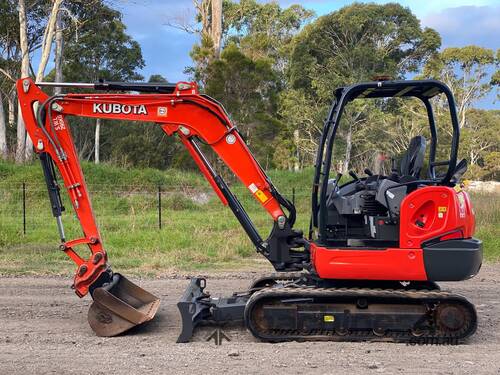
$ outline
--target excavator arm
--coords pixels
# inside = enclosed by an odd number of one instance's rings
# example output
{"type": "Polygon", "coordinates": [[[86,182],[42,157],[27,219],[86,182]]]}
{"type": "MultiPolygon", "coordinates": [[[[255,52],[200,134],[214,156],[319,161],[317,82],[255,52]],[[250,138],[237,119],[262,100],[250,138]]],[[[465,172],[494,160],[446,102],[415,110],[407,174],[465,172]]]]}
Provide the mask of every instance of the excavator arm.
{"type": "Polygon", "coordinates": [[[144,84],[105,82],[90,84],[55,84],[51,85],[90,88],[96,90],[137,92],[141,94],[121,93],[96,93],[48,95],[39,87],[50,83],[37,84],[28,78],[17,81],[18,96],[27,132],[41,161],[48,188],[53,213],[56,218],[61,240],[60,248],[76,263],[77,269],[74,280],[74,288],[77,295],[83,297],[90,291],[94,298],[93,290],[112,284],[113,276],[94,216],[88,192],[68,123],[68,116],[148,122],[159,125],[166,134],[178,136],[224,205],[228,205],[257,249],[280,271],[301,270],[309,265],[308,243],[300,233],[292,229],[295,219],[295,209],[292,203],[283,197],[273,185],[249,150],[221,104],[208,96],[200,94],[195,83],[161,84],[144,84]],[[239,201],[219,174],[215,171],[201,150],[200,143],[208,145],[239,179],[275,221],[268,239],[263,240],[239,201]],[[63,209],[56,178],[55,167],[59,172],[83,231],[82,238],[68,240],[65,235],[61,216],[63,209]],[[82,257],[75,248],[81,245],[87,246],[91,253],[89,257],[82,257]]]}

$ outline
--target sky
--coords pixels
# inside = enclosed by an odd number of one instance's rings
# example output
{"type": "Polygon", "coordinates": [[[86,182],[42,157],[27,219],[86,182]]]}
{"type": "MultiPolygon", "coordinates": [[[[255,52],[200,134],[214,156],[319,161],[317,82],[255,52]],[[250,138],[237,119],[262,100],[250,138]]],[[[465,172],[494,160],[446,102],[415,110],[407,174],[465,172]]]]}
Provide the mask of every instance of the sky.
{"type": "MultiPolygon", "coordinates": [[[[189,54],[192,46],[197,40],[196,36],[169,26],[168,23],[179,17],[185,19],[193,19],[195,12],[191,0],[119,0],[114,2],[123,13],[123,20],[126,25],[129,34],[140,43],[146,64],[141,73],[146,79],[152,74],[161,74],[170,81],[180,81],[188,78],[183,72],[186,67],[192,64],[189,54]]],[[[434,28],[441,34],[443,48],[454,46],[458,47],[473,44],[494,49],[500,48],[500,0],[402,0],[397,2],[411,9],[421,21],[422,25],[434,28]]],[[[353,2],[342,0],[278,0],[283,7],[298,3],[309,9],[314,10],[317,16],[329,13],[353,2]]],[[[481,106],[492,106],[494,95],[489,97],[482,101],[481,106]]],[[[373,2],[383,4],[391,1],[374,0],[373,2]]]]}
{"type": "MultiPolygon", "coordinates": [[[[123,19],[129,34],[141,44],[146,65],[141,74],[147,77],[152,74],[161,74],[173,82],[187,78],[183,73],[185,67],[191,64],[189,53],[193,44],[197,40],[195,36],[169,26],[168,22],[179,16],[186,19],[192,18],[195,14],[192,4],[192,0],[150,0],[138,1],[123,0],[115,2],[123,13],[123,19]]],[[[500,48],[500,0],[405,0],[398,3],[410,8],[422,22],[423,26],[428,26],[437,30],[442,35],[443,47],[473,44],[495,49],[500,48]]],[[[279,0],[282,7],[297,3],[315,11],[318,16],[329,13],[353,2],[352,1],[334,0],[279,0]]],[[[376,3],[386,3],[390,1],[376,1],[376,3]]]]}

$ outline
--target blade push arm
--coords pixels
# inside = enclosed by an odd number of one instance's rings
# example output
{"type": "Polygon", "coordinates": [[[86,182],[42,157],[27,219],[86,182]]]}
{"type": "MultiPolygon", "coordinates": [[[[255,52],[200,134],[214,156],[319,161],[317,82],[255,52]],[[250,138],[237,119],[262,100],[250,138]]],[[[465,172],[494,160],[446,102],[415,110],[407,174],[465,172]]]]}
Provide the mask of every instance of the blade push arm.
{"type": "MultiPolygon", "coordinates": [[[[140,85],[113,83],[111,87],[105,84],[95,85],[94,89],[115,89],[145,91],[149,94],[117,94],[103,93],[58,95],[49,97],[31,80],[25,79],[18,82],[19,97],[28,132],[39,154],[48,153],[60,171],[85,235],[79,242],[89,246],[93,255],[90,259],[79,263],[77,274],[88,275],[90,268],[97,275],[104,270],[106,257],[93,215],[87,191],[67,122],[67,116],[77,116],[95,118],[150,122],[158,124],[166,134],[178,136],[197,164],[223,203],[229,206],[258,250],[266,256],[278,270],[298,270],[308,258],[308,253],[291,249],[305,244],[301,234],[292,230],[295,219],[295,210],[292,204],[280,195],[252,155],[221,105],[212,98],[199,94],[194,83],[178,83],[173,90],[169,85],[170,94],[166,89],[156,93],[149,85],[145,88],[140,85]],[[270,237],[263,241],[244,209],[223,180],[213,169],[199,147],[200,142],[209,145],[213,150],[249,190],[256,199],[272,217],[275,223],[270,237]],[[103,269],[95,271],[92,260],[97,252],[102,254],[103,269]],[[288,216],[284,213],[283,208],[287,208],[288,216]],[[32,106],[37,102],[38,110],[32,106]],[[80,270],[83,264],[86,272],[80,270]]],[[[73,259],[72,241],[64,243],[65,250],[73,259]]]]}

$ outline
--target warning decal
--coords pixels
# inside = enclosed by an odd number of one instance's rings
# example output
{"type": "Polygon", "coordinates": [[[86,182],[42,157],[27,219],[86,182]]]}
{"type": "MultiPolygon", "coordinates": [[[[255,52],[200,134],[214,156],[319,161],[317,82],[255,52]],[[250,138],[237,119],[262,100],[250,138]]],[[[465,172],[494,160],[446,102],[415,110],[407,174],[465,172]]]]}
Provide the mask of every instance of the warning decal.
{"type": "Polygon", "coordinates": [[[255,193],[256,197],[263,203],[264,203],[269,199],[266,194],[262,191],[261,190],[257,190],[255,193]]]}

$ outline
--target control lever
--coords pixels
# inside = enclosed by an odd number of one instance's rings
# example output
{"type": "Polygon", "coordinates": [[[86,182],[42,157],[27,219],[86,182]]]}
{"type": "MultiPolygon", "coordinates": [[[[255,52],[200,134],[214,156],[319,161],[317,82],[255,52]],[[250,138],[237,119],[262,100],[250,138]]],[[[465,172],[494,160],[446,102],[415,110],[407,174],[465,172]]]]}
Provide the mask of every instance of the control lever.
{"type": "Polygon", "coordinates": [[[396,159],[395,158],[391,158],[391,172],[396,173],[398,172],[397,163],[396,159]]]}
{"type": "Polygon", "coordinates": [[[335,183],[329,196],[327,201],[327,205],[328,207],[331,203],[331,201],[336,197],[335,192],[337,188],[341,177],[342,177],[342,173],[338,172],[335,178],[335,183]]]}
{"type": "Polygon", "coordinates": [[[349,175],[355,180],[358,181],[359,179],[355,172],[353,171],[349,171],[349,175]]]}
{"type": "Polygon", "coordinates": [[[342,178],[342,173],[338,172],[340,173],[337,173],[335,180],[335,185],[333,186],[332,193],[334,193],[339,183],[341,176],[342,178]]]}
{"type": "Polygon", "coordinates": [[[369,176],[373,176],[373,172],[369,169],[367,167],[365,170],[364,168],[364,173],[369,176]]]}
{"type": "Polygon", "coordinates": [[[399,182],[399,177],[400,177],[398,172],[397,163],[395,159],[393,158],[391,158],[391,174],[389,177],[390,180],[397,182],[399,182]]]}

